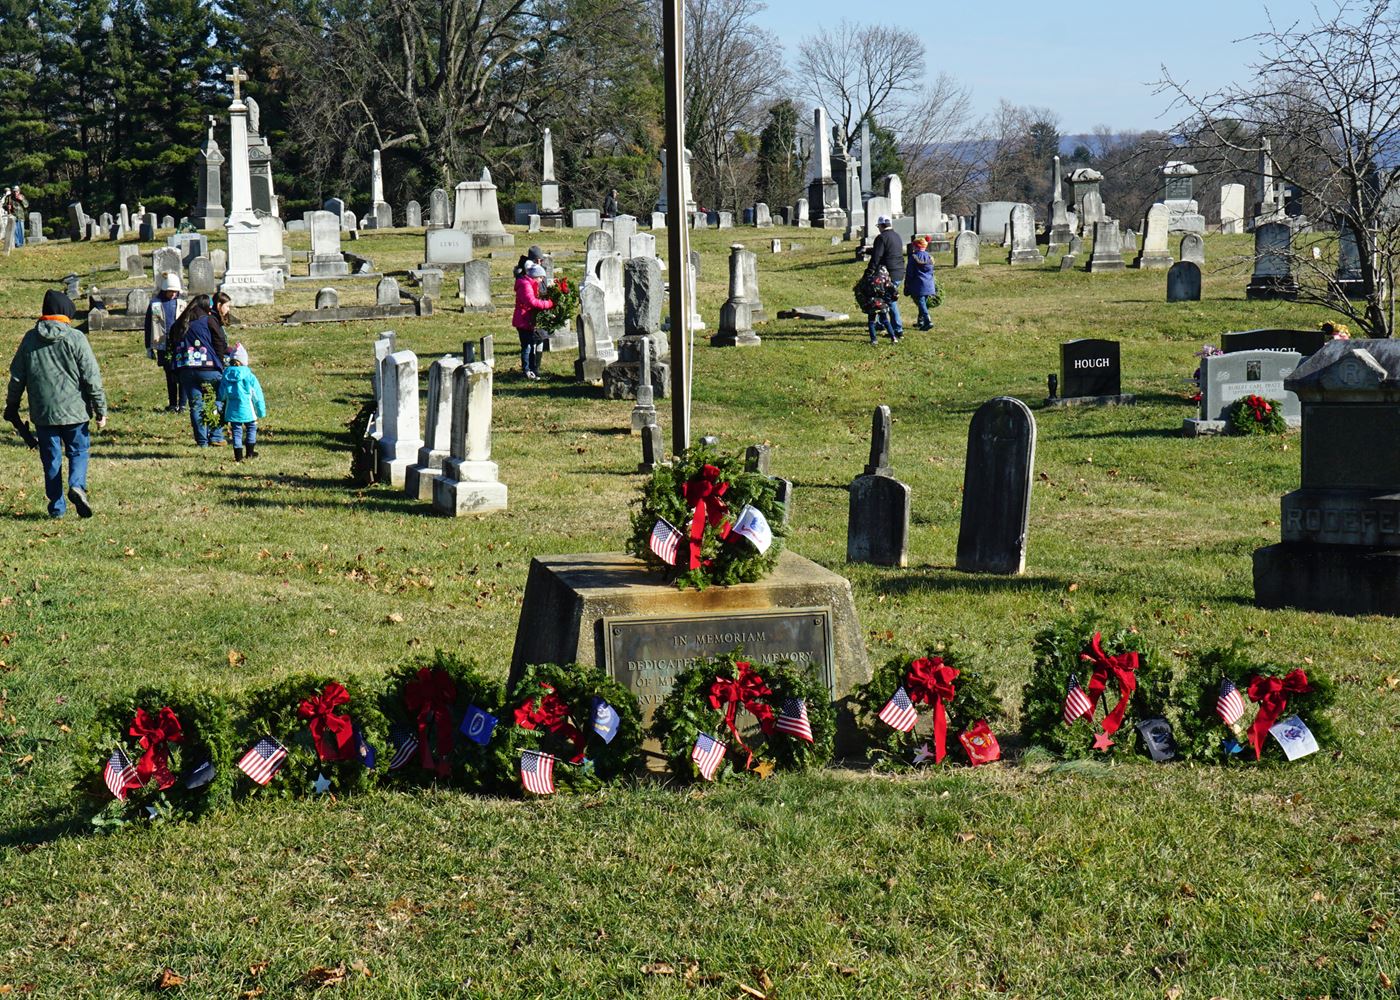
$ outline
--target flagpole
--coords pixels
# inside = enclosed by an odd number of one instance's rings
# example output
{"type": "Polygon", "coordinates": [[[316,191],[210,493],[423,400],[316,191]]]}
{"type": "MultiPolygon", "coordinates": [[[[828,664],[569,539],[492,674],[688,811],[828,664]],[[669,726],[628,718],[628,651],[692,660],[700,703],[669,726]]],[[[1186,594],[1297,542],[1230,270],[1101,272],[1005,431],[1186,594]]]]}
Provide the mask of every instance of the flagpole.
{"type": "Polygon", "coordinates": [[[672,452],[678,456],[688,449],[690,441],[690,403],[693,356],[690,333],[689,233],[686,211],[684,86],[685,22],[684,0],[663,0],[664,67],[665,83],[665,133],[667,156],[667,202],[670,351],[671,355],[670,386],[672,417],[672,452]]]}

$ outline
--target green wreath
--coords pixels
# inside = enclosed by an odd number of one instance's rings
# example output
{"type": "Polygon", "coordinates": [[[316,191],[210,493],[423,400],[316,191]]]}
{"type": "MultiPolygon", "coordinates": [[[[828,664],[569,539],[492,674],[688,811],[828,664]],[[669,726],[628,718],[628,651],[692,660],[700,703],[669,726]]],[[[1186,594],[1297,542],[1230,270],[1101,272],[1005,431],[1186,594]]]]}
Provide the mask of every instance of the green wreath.
{"type": "MultiPolygon", "coordinates": [[[[903,688],[911,695],[911,667],[926,660],[931,666],[947,666],[959,671],[953,682],[954,696],[944,701],[947,735],[947,764],[966,754],[965,750],[958,754],[959,735],[980,721],[993,725],[1004,717],[1004,708],[992,682],[972,665],[970,658],[957,651],[945,649],[940,646],[918,657],[891,659],[874,672],[871,681],[858,687],[853,693],[856,721],[875,766],[881,769],[904,769],[912,766],[916,752],[933,742],[934,715],[929,704],[924,705],[919,723],[910,731],[903,733],[878,717],[898,689],[903,688]]],[[[913,686],[918,687],[917,675],[913,686]]]]}
{"type": "Polygon", "coordinates": [[[1116,627],[1101,627],[1088,616],[1054,621],[1031,640],[1035,657],[1030,678],[1023,688],[1022,732],[1028,742],[1069,758],[1149,756],[1134,730],[1134,722],[1152,718],[1167,718],[1173,672],[1155,652],[1146,647],[1137,631],[1116,627]],[[1112,675],[1091,719],[1081,718],[1068,726],[1062,720],[1069,676],[1075,676],[1087,694],[1092,667],[1094,635],[1102,635],[1100,649],[1108,658],[1136,652],[1135,688],[1125,708],[1123,720],[1107,752],[1093,747],[1103,719],[1118,705],[1122,694],[1116,677],[1112,675]]]}
{"type": "Polygon", "coordinates": [[[245,701],[238,728],[241,738],[236,760],[264,737],[271,737],[284,746],[288,754],[281,767],[266,786],[260,786],[242,773],[238,775],[240,786],[246,792],[285,797],[312,795],[319,775],[330,781],[328,790],[342,794],[367,790],[388,766],[387,726],[372,685],[357,684],[353,690],[346,688],[351,699],[331,712],[338,717],[349,717],[353,725],[375,751],[377,765],[371,769],[359,760],[355,739],[350,740],[350,758],[343,760],[322,760],[316,748],[309,721],[300,714],[301,703],[328,695],[328,686],[341,684],[336,678],[318,675],[300,675],[252,693],[245,701]]]}
{"type": "Polygon", "coordinates": [[[550,309],[538,310],[535,315],[535,322],[538,329],[548,333],[556,332],[567,327],[577,315],[580,307],[581,293],[577,285],[568,281],[561,273],[556,272],[556,279],[551,287],[545,290],[545,294],[553,304],[550,309]]]}
{"type": "Polygon", "coordinates": [[[689,449],[671,464],[659,466],[644,486],[632,518],[632,533],[626,549],[653,567],[674,574],[676,587],[702,589],[711,583],[723,586],[757,581],[772,571],[782,547],[785,532],[782,503],[778,500],[775,482],[768,476],[746,471],[742,456],[724,456],[704,445],[689,449]],[[766,520],[772,541],[764,552],[731,528],[733,520],[749,505],[766,520]],[[679,534],[674,566],[664,562],[652,549],[653,531],[663,519],[679,534]],[[699,505],[705,506],[697,566],[692,568],[690,532],[699,505]]]}
{"type": "MultiPolygon", "coordinates": [[[[1181,708],[1176,740],[1183,759],[1232,765],[1250,763],[1255,760],[1248,732],[1261,707],[1251,701],[1249,690],[1253,677],[1286,677],[1289,669],[1276,664],[1251,660],[1244,645],[1238,640],[1230,646],[1210,649],[1194,656],[1177,684],[1174,699],[1181,708]],[[1226,726],[1216,710],[1224,679],[1235,684],[1245,712],[1232,728],[1226,726]],[[1241,748],[1233,753],[1226,746],[1227,739],[1241,748]]],[[[1335,729],[1326,714],[1335,701],[1335,686],[1330,679],[1310,668],[1305,674],[1308,690],[1286,692],[1286,707],[1281,718],[1297,715],[1304,720],[1321,750],[1337,744],[1335,729]]],[[[1264,733],[1262,760],[1282,761],[1286,758],[1279,746],[1264,733]]]]}
{"type": "Polygon", "coordinates": [[[115,828],[137,820],[164,821],[193,818],[230,801],[235,783],[234,757],[236,740],[228,704],[224,699],[204,692],[146,687],[129,696],[110,700],[100,707],[95,720],[80,740],[79,760],[83,761],[79,791],[104,801],[104,807],[91,818],[94,826],[115,828]],[[132,767],[141,767],[144,757],[154,766],[146,785],[127,790],[124,800],[117,799],[104,782],[104,769],[116,749],[121,749],[132,767]],[[147,732],[145,747],[130,731],[147,732]]]}
{"type": "MultiPolygon", "coordinates": [[[[701,777],[691,756],[698,734],[704,733],[727,744],[726,758],[715,773],[715,781],[740,776],[769,762],[776,770],[801,771],[825,765],[832,759],[836,717],[825,683],[810,676],[810,671],[788,661],[769,664],[753,664],[743,659],[742,649],[702,661],[676,675],[673,688],[654,713],[652,731],[674,777],[689,783],[701,777]],[[729,705],[741,705],[757,719],[760,713],[772,720],[762,738],[742,740],[752,754],[752,760],[725,720],[729,717],[738,729],[737,706],[732,717],[728,715],[729,705]],[[812,741],[774,726],[789,698],[804,702],[812,741]],[[734,700],[719,699],[721,707],[715,708],[711,696],[717,681],[724,685],[737,683],[746,690],[745,696],[734,700]]],[[[738,694],[731,686],[726,692],[738,694]]]]}
{"type": "Polygon", "coordinates": [[[444,780],[467,789],[500,791],[491,745],[497,731],[493,729],[484,745],[462,732],[460,727],[473,706],[496,718],[498,730],[505,686],[499,679],[487,677],[476,664],[438,649],[433,655],[415,658],[387,676],[379,709],[387,720],[389,739],[380,759],[384,777],[425,785],[444,780]],[[399,746],[394,737],[408,734],[419,746],[399,769],[388,770],[399,746]],[[447,744],[451,748],[445,757],[439,757],[439,748],[447,744]],[[447,689],[435,687],[446,680],[447,689]],[[445,732],[438,732],[440,722],[445,732]],[[450,690],[451,697],[442,698],[450,690]]]}
{"type": "Polygon", "coordinates": [[[1275,400],[1269,400],[1257,395],[1250,395],[1241,398],[1230,404],[1226,412],[1226,416],[1233,433],[1242,435],[1261,434],[1284,434],[1287,430],[1287,424],[1282,412],[1282,404],[1275,400]]]}
{"type": "Polygon", "coordinates": [[[501,712],[500,735],[489,744],[495,786],[521,791],[520,758],[524,750],[538,750],[555,757],[553,772],[556,791],[590,792],[633,772],[640,758],[642,731],[636,695],[598,668],[577,664],[526,665],[510,693],[501,712]],[[610,742],[594,728],[594,698],[603,700],[617,713],[617,729],[610,742]]]}

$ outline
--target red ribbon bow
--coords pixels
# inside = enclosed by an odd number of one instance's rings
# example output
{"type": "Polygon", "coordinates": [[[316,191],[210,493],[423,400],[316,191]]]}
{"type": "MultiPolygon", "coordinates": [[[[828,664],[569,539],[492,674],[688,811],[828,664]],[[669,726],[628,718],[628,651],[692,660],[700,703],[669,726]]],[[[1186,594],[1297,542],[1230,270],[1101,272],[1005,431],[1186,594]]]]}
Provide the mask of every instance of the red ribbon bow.
{"type": "Polygon", "coordinates": [[[701,473],[683,485],[682,494],[687,504],[693,511],[689,533],[689,568],[693,570],[702,567],[701,553],[704,530],[707,524],[719,528],[720,539],[727,539],[730,532],[730,524],[726,518],[727,508],[722,499],[729,488],[729,483],[720,479],[720,470],[716,466],[707,464],[702,468],[701,473]]]}
{"type": "Polygon", "coordinates": [[[1091,641],[1091,655],[1081,653],[1080,659],[1094,664],[1091,678],[1087,693],[1090,703],[1090,716],[1104,691],[1111,672],[1115,678],[1120,696],[1118,703],[1104,718],[1101,725],[1104,733],[1110,736],[1120,728],[1136,685],[1135,673],[1139,664],[1139,654],[1133,650],[1108,657],[1103,651],[1101,643],[1101,634],[1096,632],[1091,641]]]}
{"type": "Polygon", "coordinates": [[[355,759],[355,750],[353,743],[353,724],[349,716],[335,714],[335,708],[349,703],[350,697],[346,687],[336,682],[328,682],[321,694],[301,702],[297,711],[300,717],[309,720],[310,729],[317,754],[324,761],[341,761],[355,759]]]}
{"type": "Polygon", "coordinates": [[[570,741],[576,752],[569,760],[574,764],[579,764],[585,759],[586,739],[576,726],[569,719],[569,707],[556,693],[552,685],[541,683],[541,687],[545,694],[540,699],[530,698],[515,709],[515,724],[527,730],[542,729],[552,734],[557,734],[570,741]]]}
{"type": "Polygon", "coordinates": [[[440,777],[447,777],[450,772],[450,756],[453,746],[454,735],[451,716],[451,707],[456,697],[455,685],[450,676],[441,668],[424,668],[418,671],[416,677],[405,685],[405,704],[408,711],[416,716],[421,768],[435,771],[440,777]],[[430,743],[427,731],[431,722],[436,728],[436,751],[430,743]]]}
{"type": "Polygon", "coordinates": [[[905,681],[905,689],[912,703],[932,704],[934,712],[934,746],[936,763],[941,763],[945,756],[947,723],[944,702],[951,702],[955,695],[954,681],[960,674],[959,670],[945,664],[941,657],[936,656],[931,658],[919,658],[912,662],[905,681]]]}
{"type": "Polygon", "coordinates": [[[1295,669],[1283,677],[1254,675],[1250,680],[1248,690],[1249,699],[1260,706],[1249,730],[1249,738],[1257,759],[1261,757],[1264,741],[1270,729],[1283,714],[1287,706],[1287,695],[1309,693],[1312,689],[1304,670],[1295,669]]]}
{"type": "Polygon", "coordinates": [[[708,698],[711,708],[718,710],[723,708],[725,712],[725,724],[739,745],[747,754],[746,769],[752,769],[753,752],[744,742],[735,725],[737,711],[740,706],[744,707],[758,720],[763,733],[771,734],[774,729],[773,708],[761,699],[773,693],[770,688],[748,661],[737,661],[738,676],[734,679],[717,676],[710,686],[708,698]]]}
{"type": "Polygon", "coordinates": [[[144,752],[137,764],[137,775],[142,787],[154,777],[160,790],[164,790],[172,786],[176,780],[168,766],[168,743],[179,743],[183,741],[183,732],[179,721],[172,709],[167,706],[162,708],[154,719],[144,708],[138,709],[128,731],[130,736],[139,738],[139,743],[144,752]]]}

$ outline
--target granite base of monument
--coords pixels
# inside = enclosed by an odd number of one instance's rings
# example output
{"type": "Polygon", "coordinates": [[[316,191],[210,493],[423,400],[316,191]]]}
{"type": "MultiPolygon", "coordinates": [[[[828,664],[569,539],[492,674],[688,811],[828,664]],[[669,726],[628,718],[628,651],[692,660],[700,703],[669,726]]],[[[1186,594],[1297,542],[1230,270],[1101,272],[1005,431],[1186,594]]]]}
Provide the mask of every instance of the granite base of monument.
{"type": "Polygon", "coordinates": [[[1046,399],[1045,407],[1050,409],[1083,406],[1135,405],[1136,399],[1134,394],[1118,394],[1114,395],[1062,397],[1051,397],[1046,399]]]}
{"type": "Polygon", "coordinates": [[[512,685],[527,664],[574,662],[601,667],[637,693],[645,724],[670,689],[674,676],[697,659],[727,653],[740,646],[756,664],[787,659],[806,664],[829,685],[838,709],[837,753],[854,753],[858,746],[847,694],[870,678],[870,669],[849,581],[790,550],[782,552],[771,575],[759,582],[681,591],[639,559],[616,552],[535,557],[530,565],[512,660],[510,678],[512,685]]]}
{"type": "Polygon", "coordinates": [[[1283,542],[1255,550],[1253,557],[1253,575],[1256,607],[1270,609],[1289,608],[1346,615],[1379,615],[1400,617],[1400,551],[1392,549],[1364,549],[1354,546],[1283,542]]]}

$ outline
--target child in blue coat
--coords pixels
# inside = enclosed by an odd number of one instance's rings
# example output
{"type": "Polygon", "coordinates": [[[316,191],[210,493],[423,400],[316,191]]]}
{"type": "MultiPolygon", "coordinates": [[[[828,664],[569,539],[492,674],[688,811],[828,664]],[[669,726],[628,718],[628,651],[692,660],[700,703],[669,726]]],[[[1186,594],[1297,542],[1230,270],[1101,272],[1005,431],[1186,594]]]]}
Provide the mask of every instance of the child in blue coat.
{"type": "Polygon", "coordinates": [[[256,376],[247,365],[248,356],[245,348],[239,343],[230,354],[217,391],[217,400],[231,429],[235,461],[242,462],[245,455],[244,445],[246,441],[246,455],[249,459],[256,457],[257,419],[266,417],[266,405],[263,390],[256,376]]]}

